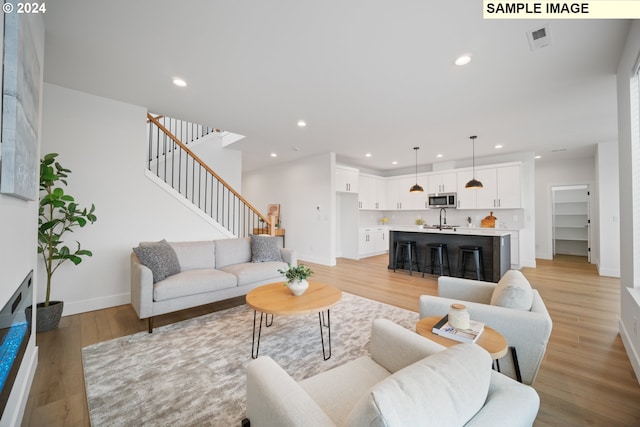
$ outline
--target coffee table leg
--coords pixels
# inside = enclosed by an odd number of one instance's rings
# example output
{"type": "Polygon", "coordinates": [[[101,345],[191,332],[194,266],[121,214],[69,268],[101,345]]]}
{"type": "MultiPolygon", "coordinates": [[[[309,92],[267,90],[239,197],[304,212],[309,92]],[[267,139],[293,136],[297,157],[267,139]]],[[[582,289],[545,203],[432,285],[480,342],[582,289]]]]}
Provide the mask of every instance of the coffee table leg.
{"type": "Polygon", "coordinates": [[[322,324],[324,327],[328,327],[328,326],[325,320],[324,312],[322,312],[322,324]]]}
{"type": "Polygon", "coordinates": [[[273,313],[271,316],[271,320],[269,323],[269,315],[267,314],[265,314],[265,326],[268,327],[272,326],[274,317],[273,313]]]}
{"type": "Polygon", "coordinates": [[[330,314],[330,310],[327,310],[326,323],[325,323],[324,312],[318,312],[321,338],[323,354],[323,357],[326,362],[331,356],[331,337],[330,314]],[[325,350],[325,346],[323,329],[323,325],[328,328],[328,357],[325,350]]]}
{"type": "MultiPolygon", "coordinates": [[[[252,342],[252,358],[255,359],[258,357],[260,339],[264,313],[261,313],[260,320],[260,324],[258,330],[258,335],[256,341],[256,325],[257,313],[254,309],[253,333],[252,342]]],[[[273,323],[273,316],[272,321],[273,323]]],[[[266,318],[265,323],[266,325],[266,318]]]]}

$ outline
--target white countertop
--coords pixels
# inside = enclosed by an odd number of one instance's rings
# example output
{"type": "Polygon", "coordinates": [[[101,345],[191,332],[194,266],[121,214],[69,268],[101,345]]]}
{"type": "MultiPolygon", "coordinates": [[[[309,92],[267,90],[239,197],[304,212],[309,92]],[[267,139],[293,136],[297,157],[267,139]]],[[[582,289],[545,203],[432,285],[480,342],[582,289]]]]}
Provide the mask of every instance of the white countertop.
{"type": "Polygon", "coordinates": [[[443,230],[427,228],[420,229],[416,226],[389,226],[389,231],[396,231],[409,232],[424,233],[447,234],[472,235],[502,236],[510,234],[509,230],[488,228],[474,228],[462,227],[451,229],[441,229],[443,230]]]}

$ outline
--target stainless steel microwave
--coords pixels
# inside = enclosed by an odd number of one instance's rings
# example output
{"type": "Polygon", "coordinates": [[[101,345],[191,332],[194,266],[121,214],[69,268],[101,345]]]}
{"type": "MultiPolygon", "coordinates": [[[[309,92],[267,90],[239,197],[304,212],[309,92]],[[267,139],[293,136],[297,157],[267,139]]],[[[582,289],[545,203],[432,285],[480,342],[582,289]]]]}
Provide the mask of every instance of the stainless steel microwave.
{"type": "Polygon", "coordinates": [[[428,195],[428,208],[457,208],[457,193],[433,193],[428,195]]]}

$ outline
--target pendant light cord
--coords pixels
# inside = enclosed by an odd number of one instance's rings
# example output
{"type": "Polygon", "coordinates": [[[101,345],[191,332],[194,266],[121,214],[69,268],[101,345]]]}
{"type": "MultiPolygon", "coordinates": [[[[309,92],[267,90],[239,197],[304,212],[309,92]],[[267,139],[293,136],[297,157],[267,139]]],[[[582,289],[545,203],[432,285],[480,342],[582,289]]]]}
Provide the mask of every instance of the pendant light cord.
{"type": "Polygon", "coordinates": [[[473,175],[473,179],[475,179],[475,138],[476,140],[477,136],[472,136],[470,137],[472,140],[472,165],[473,175]]]}

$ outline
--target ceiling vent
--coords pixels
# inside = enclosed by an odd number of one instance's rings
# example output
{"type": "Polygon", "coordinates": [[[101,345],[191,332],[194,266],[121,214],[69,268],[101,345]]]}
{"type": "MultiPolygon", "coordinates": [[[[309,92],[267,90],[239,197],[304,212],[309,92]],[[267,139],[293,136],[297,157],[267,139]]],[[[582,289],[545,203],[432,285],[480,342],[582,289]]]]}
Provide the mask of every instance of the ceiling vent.
{"type": "Polygon", "coordinates": [[[527,32],[527,36],[531,50],[534,51],[544,47],[550,46],[552,43],[551,38],[551,34],[548,25],[537,28],[527,32]]]}

